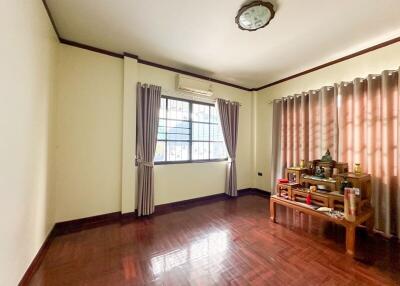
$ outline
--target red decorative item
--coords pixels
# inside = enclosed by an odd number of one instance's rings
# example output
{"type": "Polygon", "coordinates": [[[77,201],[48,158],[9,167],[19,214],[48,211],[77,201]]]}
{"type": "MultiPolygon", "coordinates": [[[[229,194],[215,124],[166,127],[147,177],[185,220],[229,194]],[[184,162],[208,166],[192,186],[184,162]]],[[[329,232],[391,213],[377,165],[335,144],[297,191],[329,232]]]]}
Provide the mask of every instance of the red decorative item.
{"type": "Polygon", "coordinates": [[[311,205],[311,195],[312,194],[308,193],[306,199],[306,203],[309,205],[311,205]]]}
{"type": "Polygon", "coordinates": [[[278,179],[278,182],[281,183],[287,183],[290,181],[287,179],[278,179]]]}

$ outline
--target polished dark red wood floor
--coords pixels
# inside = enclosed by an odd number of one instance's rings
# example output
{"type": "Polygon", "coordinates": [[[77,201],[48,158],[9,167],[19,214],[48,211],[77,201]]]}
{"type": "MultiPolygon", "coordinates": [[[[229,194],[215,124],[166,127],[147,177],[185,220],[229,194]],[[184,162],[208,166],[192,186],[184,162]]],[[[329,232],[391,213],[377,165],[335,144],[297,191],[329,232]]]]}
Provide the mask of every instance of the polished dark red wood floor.
{"type": "Polygon", "coordinates": [[[253,195],[229,200],[211,202],[149,218],[137,219],[125,224],[116,223],[56,237],[52,243],[40,267],[31,281],[31,285],[400,285],[400,245],[396,242],[383,239],[379,236],[368,237],[365,231],[358,231],[357,259],[353,259],[345,254],[344,245],[344,228],[299,214],[281,207],[277,209],[278,224],[270,223],[268,209],[269,199],[253,195]]]}

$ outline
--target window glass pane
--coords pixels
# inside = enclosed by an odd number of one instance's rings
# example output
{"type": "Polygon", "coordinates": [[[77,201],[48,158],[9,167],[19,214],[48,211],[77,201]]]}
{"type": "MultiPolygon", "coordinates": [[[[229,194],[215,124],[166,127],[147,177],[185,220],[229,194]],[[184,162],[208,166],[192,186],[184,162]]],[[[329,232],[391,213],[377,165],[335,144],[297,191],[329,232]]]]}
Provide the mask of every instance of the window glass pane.
{"type": "Polygon", "coordinates": [[[158,141],[156,147],[155,162],[181,161],[219,159],[227,158],[227,154],[219,121],[219,115],[216,107],[207,104],[195,103],[178,99],[173,99],[162,97],[161,102],[159,116],[159,124],[157,136],[158,141]],[[192,114],[188,113],[191,109],[192,114]]]}
{"type": "Polygon", "coordinates": [[[167,161],[182,161],[189,160],[189,142],[168,141],[167,144],[167,161]]]}
{"type": "Polygon", "coordinates": [[[192,126],[192,140],[201,141],[209,141],[209,124],[205,123],[194,123],[193,121],[192,126]]]}
{"type": "Polygon", "coordinates": [[[190,129],[188,128],[172,127],[168,127],[168,132],[166,133],[173,134],[178,134],[189,135],[190,133],[190,129]]]}
{"type": "Polygon", "coordinates": [[[159,119],[159,127],[166,127],[166,119],[159,119]]]}
{"type": "Polygon", "coordinates": [[[180,128],[189,129],[190,127],[189,121],[185,121],[175,120],[168,119],[167,121],[168,133],[171,128],[180,128]]]}
{"type": "Polygon", "coordinates": [[[185,101],[178,100],[168,99],[168,119],[188,120],[189,120],[189,102],[185,101]]]}
{"type": "Polygon", "coordinates": [[[167,140],[184,140],[189,141],[190,139],[190,123],[187,121],[173,120],[169,120],[168,118],[167,123],[167,140]]]}
{"type": "Polygon", "coordinates": [[[220,125],[215,124],[211,124],[210,127],[210,141],[222,141],[224,140],[222,130],[220,125]]]}
{"type": "Polygon", "coordinates": [[[160,110],[159,115],[160,118],[166,118],[166,100],[168,99],[164,98],[161,98],[160,110]]]}
{"type": "Polygon", "coordinates": [[[154,161],[157,162],[165,161],[165,142],[161,141],[158,141],[156,147],[156,149],[154,161]]]}
{"type": "Polygon", "coordinates": [[[192,119],[193,121],[204,122],[209,122],[209,106],[207,105],[197,104],[193,103],[192,108],[192,119]]]}
{"type": "Polygon", "coordinates": [[[218,112],[215,106],[210,106],[210,122],[213,123],[219,123],[219,121],[220,121],[218,112]]]}
{"type": "Polygon", "coordinates": [[[160,131],[157,135],[157,140],[166,140],[166,133],[161,133],[160,131]]]}
{"type": "Polygon", "coordinates": [[[210,142],[210,159],[220,159],[227,158],[227,154],[224,142],[210,142]]]}
{"type": "Polygon", "coordinates": [[[209,158],[209,142],[193,142],[192,145],[192,160],[208,160],[209,158]]]}
{"type": "Polygon", "coordinates": [[[165,140],[166,138],[166,120],[164,119],[159,119],[159,123],[158,130],[157,139],[160,140],[165,140]]]}
{"type": "Polygon", "coordinates": [[[190,140],[189,135],[189,134],[170,133],[168,133],[167,136],[167,140],[173,140],[184,141],[188,141],[190,140]]]}

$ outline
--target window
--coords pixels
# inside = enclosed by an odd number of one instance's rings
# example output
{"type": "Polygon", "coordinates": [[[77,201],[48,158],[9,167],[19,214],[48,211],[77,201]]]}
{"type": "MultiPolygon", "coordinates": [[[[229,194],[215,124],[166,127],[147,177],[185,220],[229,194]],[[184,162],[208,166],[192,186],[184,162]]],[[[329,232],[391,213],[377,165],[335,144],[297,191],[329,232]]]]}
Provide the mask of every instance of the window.
{"type": "Polygon", "coordinates": [[[227,154],[217,111],[214,105],[166,97],[162,97],[159,116],[159,125],[157,139],[157,144],[155,158],[155,163],[172,162],[182,162],[223,160],[227,160],[227,154]]]}

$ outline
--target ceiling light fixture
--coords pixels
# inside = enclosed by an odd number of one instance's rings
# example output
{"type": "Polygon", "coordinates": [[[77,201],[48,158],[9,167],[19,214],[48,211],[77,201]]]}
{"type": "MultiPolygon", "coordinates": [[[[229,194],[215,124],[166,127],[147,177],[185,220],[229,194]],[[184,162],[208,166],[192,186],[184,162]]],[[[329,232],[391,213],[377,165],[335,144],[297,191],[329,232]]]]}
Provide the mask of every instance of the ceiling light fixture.
{"type": "Polygon", "coordinates": [[[273,4],[269,2],[255,1],[241,7],[238,12],[236,18],[235,16],[235,21],[240,29],[250,31],[255,31],[268,25],[273,18],[275,14],[275,12],[273,8],[273,4]]]}

